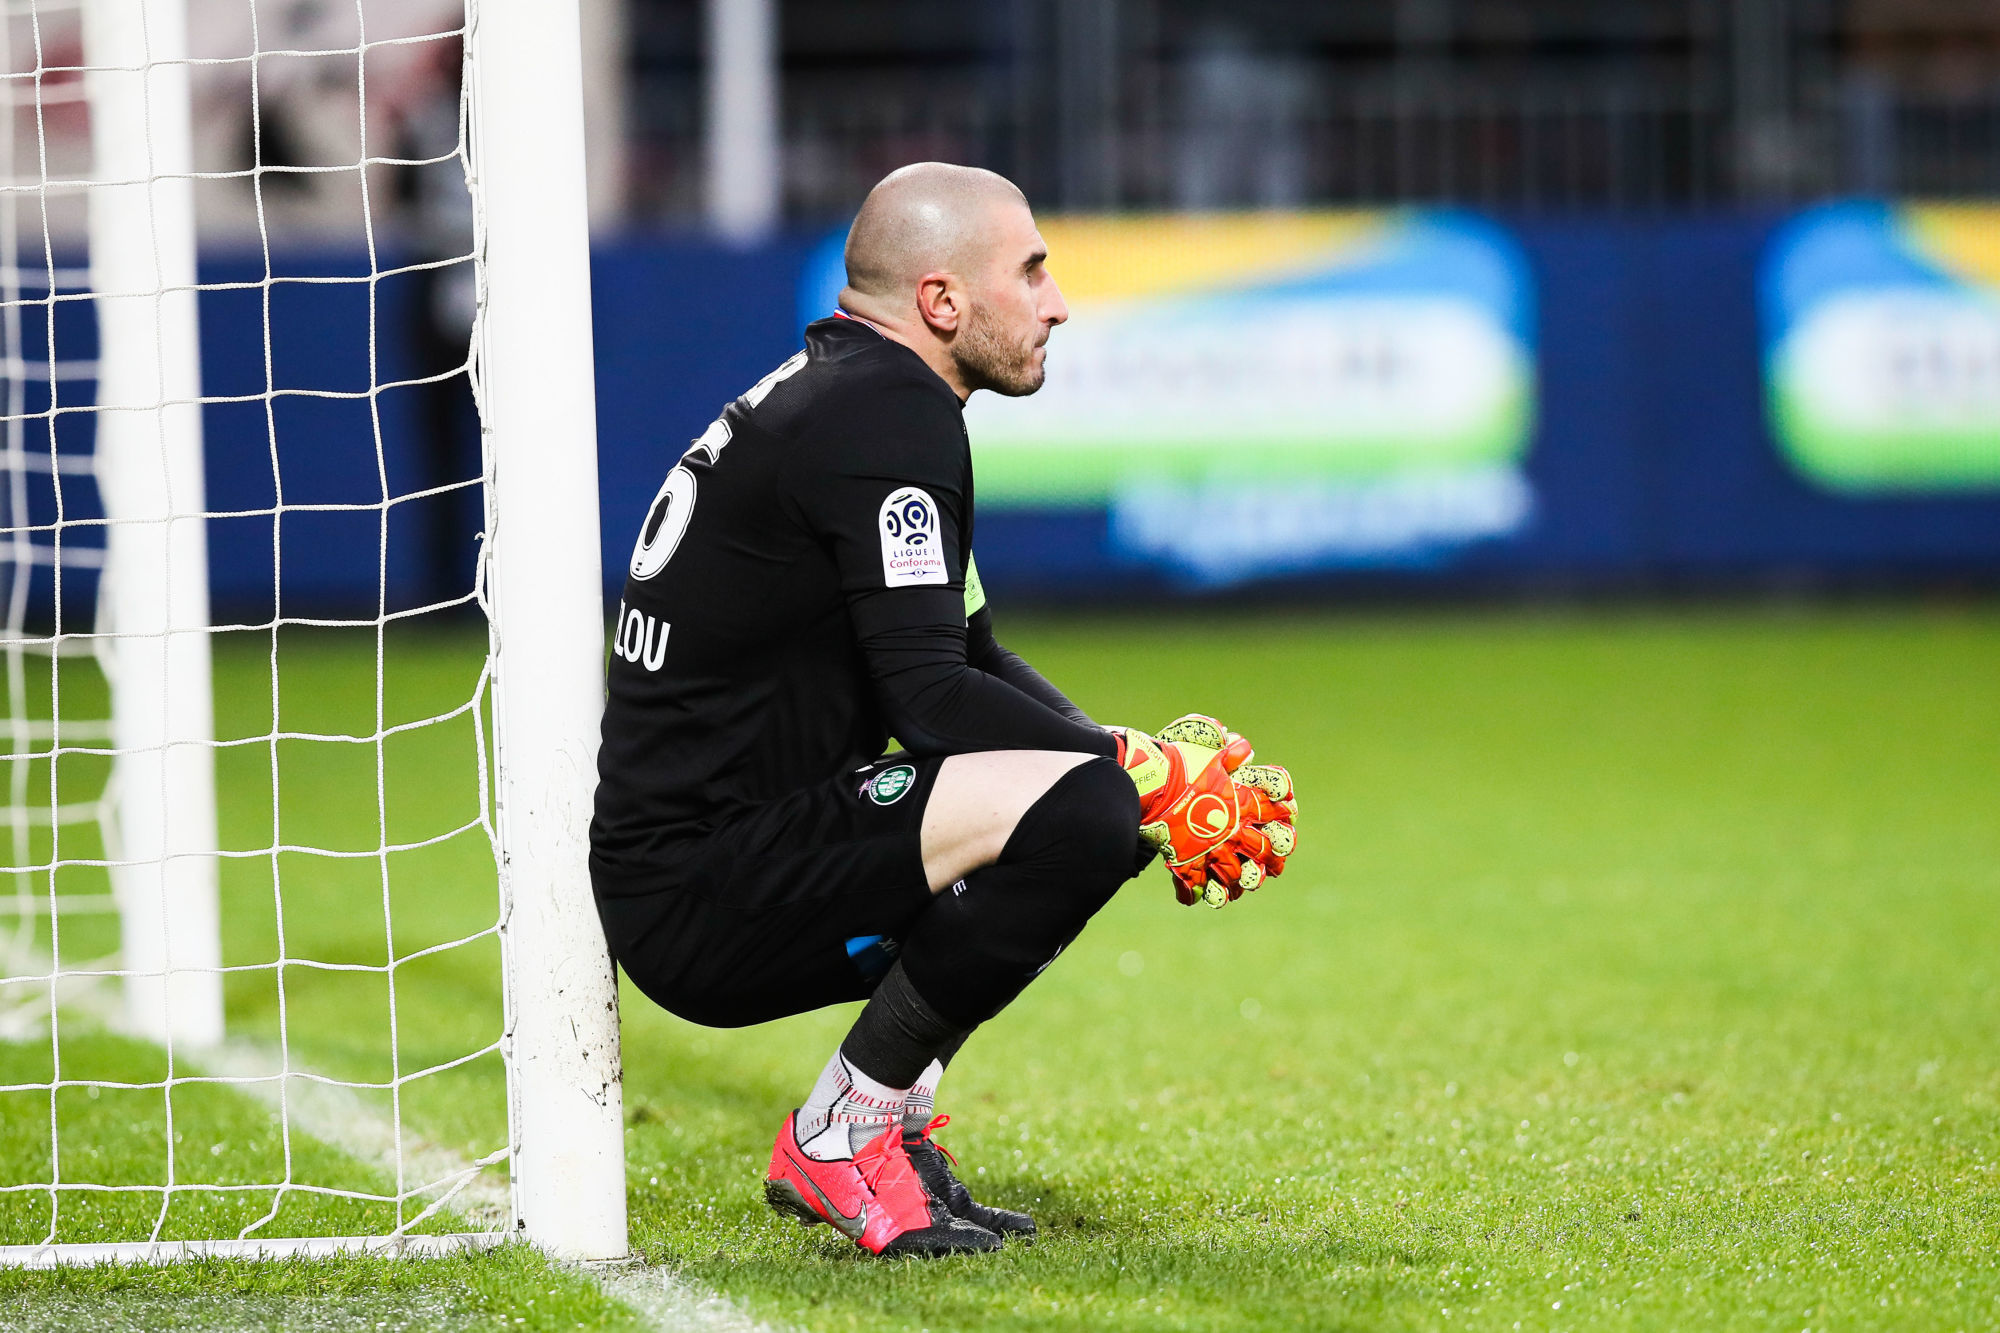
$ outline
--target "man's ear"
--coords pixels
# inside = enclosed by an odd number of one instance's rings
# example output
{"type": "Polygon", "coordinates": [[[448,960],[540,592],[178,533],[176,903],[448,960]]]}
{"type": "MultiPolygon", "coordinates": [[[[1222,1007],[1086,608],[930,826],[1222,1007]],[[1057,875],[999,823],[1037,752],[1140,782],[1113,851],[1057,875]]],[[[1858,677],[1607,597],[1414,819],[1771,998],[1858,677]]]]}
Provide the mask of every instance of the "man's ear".
{"type": "Polygon", "coordinates": [[[926,324],[941,334],[953,335],[965,315],[965,300],[963,291],[952,274],[934,271],[919,279],[916,295],[918,312],[926,324]]]}

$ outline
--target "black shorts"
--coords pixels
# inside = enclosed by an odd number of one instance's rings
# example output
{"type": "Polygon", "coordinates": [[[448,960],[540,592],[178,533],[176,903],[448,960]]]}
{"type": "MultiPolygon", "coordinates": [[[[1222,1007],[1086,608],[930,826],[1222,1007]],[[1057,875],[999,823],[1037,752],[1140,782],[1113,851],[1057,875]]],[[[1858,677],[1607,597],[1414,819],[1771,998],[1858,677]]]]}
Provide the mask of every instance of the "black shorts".
{"type": "Polygon", "coordinates": [[[598,906],[613,956],[639,989],[671,1013],[706,1026],[744,1026],[868,996],[915,919],[932,901],[921,853],[921,819],[943,759],[893,755],[842,776],[733,815],[707,834],[678,845],[672,869],[653,881],[595,879],[598,906]]]}

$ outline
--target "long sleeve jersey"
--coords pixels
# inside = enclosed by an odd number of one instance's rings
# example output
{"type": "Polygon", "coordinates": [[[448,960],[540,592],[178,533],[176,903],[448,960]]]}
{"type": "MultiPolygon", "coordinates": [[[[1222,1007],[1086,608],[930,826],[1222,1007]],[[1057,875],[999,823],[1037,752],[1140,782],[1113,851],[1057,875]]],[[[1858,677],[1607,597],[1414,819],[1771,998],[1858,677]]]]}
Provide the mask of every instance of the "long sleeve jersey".
{"type": "Polygon", "coordinates": [[[811,324],[803,349],[730,404],[669,473],[639,533],[614,632],[591,838],[598,881],[642,880],[669,863],[675,841],[704,833],[727,814],[831,778],[878,757],[890,737],[919,756],[1001,749],[1049,749],[1111,755],[1115,742],[1041,676],[995,640],[971,555],[974,491],[969,443],[958,397],[913,351],[856,320],[835,317],[811,324]]]}

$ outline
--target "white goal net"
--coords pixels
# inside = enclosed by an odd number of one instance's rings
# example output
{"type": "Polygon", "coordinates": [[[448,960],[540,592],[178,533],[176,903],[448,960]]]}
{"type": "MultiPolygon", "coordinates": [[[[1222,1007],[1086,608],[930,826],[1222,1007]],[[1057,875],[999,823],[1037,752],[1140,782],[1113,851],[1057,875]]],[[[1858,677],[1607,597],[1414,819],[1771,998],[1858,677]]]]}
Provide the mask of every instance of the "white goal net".
{"type": "Polygon", "coordinates": [[[574,0],[360,0],[281,6],[250,0],[12,0],[0,14],[0,381],[0,595],[4,595],[5,884],[0,886],[0,1263],[455,1247],[521,1236],[564,1254],[609,1258],[625,1248],[614,996],[582,861],[601,635],[574,0]]]}

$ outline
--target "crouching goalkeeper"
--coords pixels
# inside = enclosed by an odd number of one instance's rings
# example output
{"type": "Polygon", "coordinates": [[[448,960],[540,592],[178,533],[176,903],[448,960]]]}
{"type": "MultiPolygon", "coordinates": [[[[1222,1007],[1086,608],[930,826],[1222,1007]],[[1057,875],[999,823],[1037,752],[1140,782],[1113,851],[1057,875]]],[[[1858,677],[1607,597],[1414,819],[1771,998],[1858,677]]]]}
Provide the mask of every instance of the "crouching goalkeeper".
{"type": "Polygon", "coordinates": [[[590,861],[600,912],[616,959],[647,996],[691,1022],[735,1027],[865,997],[858,1020],[777,1134],[765,1187],[769,1202],[809,1223],[828,1222],[870,1253],[931,1255],[992,1249],[1035,1230],[1030,1217],[973,1202],[931,1136],[940,1078],[967,1035],[1006,1006],[1155,854],[1165,860],[1181,902],[1222,904],[1283,868],[1295,807],[1285,770],[1254,764],[1248,741],[1195,714],[1150,733],[1098,725],[997,640],[973,564],[973,476],[961,405],[979,388],[1017,397],[1040,388],[1049,332],[1068,317],[1026,201],[1004,178],[969,168],[924,163],[891,174],[870,193],[849,234],[840,312],[807,328],[806,347],[729,405],[668,474],[641,529],[614,632],[590,861]]]}

